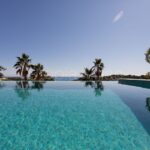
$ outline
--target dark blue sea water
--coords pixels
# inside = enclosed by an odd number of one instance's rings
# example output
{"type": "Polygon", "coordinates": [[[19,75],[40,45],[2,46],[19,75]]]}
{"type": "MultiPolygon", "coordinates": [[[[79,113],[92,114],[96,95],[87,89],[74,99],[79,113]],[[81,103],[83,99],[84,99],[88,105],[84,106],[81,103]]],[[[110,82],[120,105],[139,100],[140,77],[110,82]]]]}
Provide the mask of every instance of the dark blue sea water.
{"type": "Polygon", "coordinates": [[[73,81],[79,78],[80,77],[54,77],[56,81],[73,81]]]}

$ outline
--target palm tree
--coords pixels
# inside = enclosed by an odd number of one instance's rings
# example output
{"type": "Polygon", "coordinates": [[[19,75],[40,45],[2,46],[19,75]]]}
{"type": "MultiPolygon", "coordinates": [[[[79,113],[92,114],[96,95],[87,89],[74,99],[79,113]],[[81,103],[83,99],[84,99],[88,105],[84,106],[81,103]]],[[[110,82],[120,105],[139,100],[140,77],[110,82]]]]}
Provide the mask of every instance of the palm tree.
{"type": "Polygon", "coordinates": [[[93,71],[94,71],[92,67],[91,69],[85,68],[85,72],[83,73],[81,73],[83,77],[81,78],[84,80],[91,80],[92,79],[93,71]]]}
{"type": "Polygon", "coordinates": [[[31,74],[31,78],[35,80],[44,80],[46,78],[47,74],[48,73],[44,71],[44,69],[43,65],[41,65],[40,63],[36,65],[33,65],[31,66],[33,70],[31,74]]]}
{"type": "Polygon", "coordinates": [[[104,64],[103,64],[101,59],[95,59],[94,63],[93,61],[94,65],[92,68],[94,69],[95,75],[97,80],[99,80],[102,74],[102,71],[104,67],[104,64]]]}
{"type": "Polygon", "coordinates": [[[150,47],[145,54],[145,57],[147,58],[145,58],[148,63],[150,63],[150,47]]]}
{"type": "Polygon", "coordinates": [[[31,66],[30,61],[31,63],[31,58],[30,60],[29,55],[23,53],[21,57],[17,57],[17,61],[15,65],[14,66],[16,70],[17,68],[16,74],[18,74],[22,77],[23,77],[24,80],[27,80],[28,73],[31,66]]]}
{"type": "Polygon", "coordinates": [[[0,73],[0,77],[3,77],[4,76],[2,72],[1,71],[5,71],[6,69],[4,67],[0,66],[0,73]]]}

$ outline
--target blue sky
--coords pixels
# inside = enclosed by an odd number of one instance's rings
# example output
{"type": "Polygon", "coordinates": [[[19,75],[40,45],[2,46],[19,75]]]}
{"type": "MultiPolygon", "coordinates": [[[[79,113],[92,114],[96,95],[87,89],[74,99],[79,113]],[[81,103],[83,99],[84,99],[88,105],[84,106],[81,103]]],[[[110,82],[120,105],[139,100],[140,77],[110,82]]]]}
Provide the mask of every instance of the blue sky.
{"type": "Polygon", "coordinates": [[[102,58],[105,65],[103,75],[114,74],[144,74],[150,70],[150,65],[145,62],[144,52],[150,47],[150,0],[71,0],[0,0],[0,65],[1,65],[7,68],[6,75],[10,76],[15,75],[15,71],[12,67],[16,60],[16,56],[20,56],[23,52],[29,54],[32,59],[32,63],[41,63],[45,66],[45,70],[50,74],[54,76],[71,76],[69,75],[78,76],[82,72],[83,68],[92,66],[92,63],[95,58],[102,58]]]}

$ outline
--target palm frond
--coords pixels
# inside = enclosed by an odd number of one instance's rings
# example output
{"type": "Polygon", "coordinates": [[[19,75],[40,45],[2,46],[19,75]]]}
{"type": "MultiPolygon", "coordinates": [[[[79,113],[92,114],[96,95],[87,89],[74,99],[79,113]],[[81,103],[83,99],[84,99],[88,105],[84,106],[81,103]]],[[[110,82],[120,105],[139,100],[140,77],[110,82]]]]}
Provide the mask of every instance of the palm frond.
{"type": "Polygon", "coordinates": [[[145,58],[148,63],[150,63],[150,47],[145,54],[145,58]]]}
{"type": "Polygon", "coordinates": [[[20,56],[22,57],[17,57],[17,60],[16,65],[15,63],[13,67],[18,70],[16,72],[16,73],[22,75],[20,76],[24,77],[25,81],[27,78],[27,77],[29,70],[31,67],[30,68],[31,63],[30,65],[31,59],[28,57],[30,56],[24,53],[20,56]]]}

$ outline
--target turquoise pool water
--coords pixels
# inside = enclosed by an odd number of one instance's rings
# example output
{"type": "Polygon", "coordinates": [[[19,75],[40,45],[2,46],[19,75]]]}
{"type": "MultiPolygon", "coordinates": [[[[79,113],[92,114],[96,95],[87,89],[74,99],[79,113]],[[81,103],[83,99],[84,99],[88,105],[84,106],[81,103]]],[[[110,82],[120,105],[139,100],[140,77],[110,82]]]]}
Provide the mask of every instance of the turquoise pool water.
{"type": "Polygon", "coordinates": [[[89,82],[63,82],[47,82],[46,83],[30,82],[23,83],[19,82],[0,82],[0,150],[149,150],[150,146],[149,123],[150,119],[149,104],[147,101],[148,95],[150,98],[150,90],[138,87],[132,87],[125,85],[120,85],[116,82],[105,82],[101,83],[89,82]]]}

